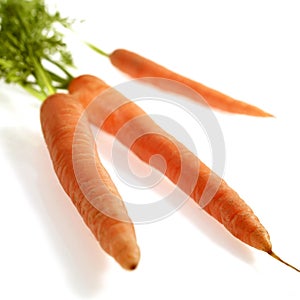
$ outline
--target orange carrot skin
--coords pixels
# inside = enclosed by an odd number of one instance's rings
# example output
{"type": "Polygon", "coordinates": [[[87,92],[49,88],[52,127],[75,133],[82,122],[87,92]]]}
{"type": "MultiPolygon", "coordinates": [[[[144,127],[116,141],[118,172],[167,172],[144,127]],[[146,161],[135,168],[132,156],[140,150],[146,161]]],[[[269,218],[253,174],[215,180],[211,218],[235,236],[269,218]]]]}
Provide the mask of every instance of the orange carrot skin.
{"type": "MultiPolygon", "coordinates": [[[[117,134],[117,138],[126,146],[130,148],[142,161],[151,164],[150,159],[153,155],[158,154],[162,156],[167,163],[166,171],[159,165],[151,165],[160,171],[164,172],[167,177],[204,208],[204,210],[226,227],[233,235],[242,241],[260,250],[270,252],[272,247],[269,235],[249,206],[241,199],[237,193],[184,146],[163,130],[139,107],[111,88],[108,95],[109,99],[103,99],[96,104],[89,112],[89,118],[91,122],[113,135],[117,134]],[[116,109],[108,112],[104,121],[102,111],[106,110],[106,104],[108,100],[115,102],[116,109]],[[212,198],[207,204],[204,195],[211,188],[216,190],[212,198]],[[127,137],[134,136],[134,131],[138,129],[143,134],[133,142],[127,137]],[[187,171],[183,178],[179,176],[183,162],[187,171]],[[137,126],[125,126],[128,121],[135,122],[138,121],[137,126]],[[196,178],[195,182],[188,178],[196,178]],[[124,126],[127,130],[121,130],[124,126]]],[[[69,87],[69,92],[75,96],[83,105],[87,106],[96,97],[110,87],[107,84],[93,76],[87,75],[83,75],[73,80],[69,87]]]]}
{"type": "MultiPolygon", "coordinates": [[[[64,94],[54,94],[46,99],[41,107],[40,116],[43,134],[53,163],[54,169],[63,188],[69,196],[85,222],[101,245],[104,250],[118,261],[120,265],[126,269],[133,269],[137,266],[140,255],[133,226],[127,214],[125,207],[117,190],[99,159],[93,141],[93,137],[89,127],[89,123],[83,116],[83,107],[73,96],[64,94]],[[112,210],[116,210],[116,214],[122,214],[128,217],[128,221],[121,221],[117,218],[109,217],[89,202],[78,183],[74,169],[74,158],[87,174],[82,174],[87,177],[90,170],[86,168],[90,161],[94,161],[99,176],[96,181],[97,188],[102,191],[98,198],[103,197],[101,205],[105,205],[112,210]],[[79,149],[83,154],[82,161],[78,160],[74,155],[74,135],[80,119],[81,131],[79,149]]],[[[91,182],[91,189],[96,189],[91,182]]]]}
{"type": "MultiPolygon", "coordinates": [[[[112,64],[117,68],[123,72],[134,78],[139,78],[150,77],[170,79],[181,83],[193,89],[204,98],[208,105],[214,108],[228,112],[233,113],[241,114],[264,117],[270,117],[272,115],[255,106],[249,104],[235,99],[216,90],[208,87],[200,83],[178,74],[136,53],[123,49],[117,49],[110,54],[109,57],[112,64]]],[[[178,91],[174,90],[174,86],[170,88],[163,83],[160,84],[157,80],[153,83],[165,90],[169,90],[189,97],[185,91],[178,91]]],[[[194,100],[199,101],[199,98],[190,97],[194,100]]],[[[149,78],[146,82],[151,83],[149,78]]]]}

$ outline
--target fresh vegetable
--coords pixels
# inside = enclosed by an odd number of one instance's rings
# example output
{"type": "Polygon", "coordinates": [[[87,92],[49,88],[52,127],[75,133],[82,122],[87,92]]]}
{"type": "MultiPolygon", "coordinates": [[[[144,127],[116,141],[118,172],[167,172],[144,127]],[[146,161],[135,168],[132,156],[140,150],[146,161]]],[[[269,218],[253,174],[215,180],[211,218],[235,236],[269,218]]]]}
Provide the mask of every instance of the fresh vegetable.
{"type": "Polygon", "coordinates": [[[8,82],[18,84],[40,99],[45,101],[41,107],[41,123],[43,132],[56,173],[63,187],[104,249],[111,255],[126,269],[134,269],[139,261],[139,252],[133,226],[118,192],[99,159],[84,111],[85,107],[90,121],[118,138],[123,144],[127,146],[141,159],[159,170],[164,171],[161,165],[152,163],[150,159],[155,154],[161,155],[167,163],[166,176],[197,202],[210,214],[225,226],[232,234],[246,243],[265,252],[298,271],[299,270],[283,261],[273,252],[268,233],[247,205],[220,177],[215,174],[185,147],[162,129],[140,108],[111,88],[104,99],[100,97],[90,110],[90,104],[93,99],[109,88],[107,84],[94,76],[88,75],[73,78],[68,69],[73,66],[71,56],[62,40],[62,35],[54,29],[53,23],[69,26],[69,21],[60,17],[59,13],[49,14],[42,0],[21,1],[13,0],[0,0],[0,41],[1,45],[0,76],[8,82]],[[71,96],[57,92],[68,88],[71,96]],[[120,130],[129,121],[131,126],[126,128],[126,132],[120,130]]]}
{"type": "Polygon", "coordinates": [[[84,110],[81,104],[70,95],[56,93],[46,99],[41,108],[41,124],[44,136],[51,158],[55,171],[62,186],[67,194],[69,195],[84,221],[90,229],[104,250],[118,261],[120,265],[126,269],[131,270],[135,269],[139,262],[140,254],[136,241],[133,225],[127,214],[126,209],[117,190],[110,177],[101,163],[98,156],[93,135],[90,129],[89,124],[84,114],[84,110]],[[74,165],[80,172],[80,176],[75,176],[74,169],[74,165]],[[94,172],[95,167],[97,172],[94,172]]]}
{"type": "Polygon", "coordinates": [[[260,222],[251,209],[227,183],[211,170],[183,145],[157,125],[141,108],[115,90],[109,87],[106,83],[94,76],[88,75],[83,75],[72,80],[69,86],[69,92],[81,102],[87,109],[90,121],[100,128],[117,137],[124,145],[128,147],[142,160],[162,172],[174,183],[198,203],[204,210],[221,223],[237,238],[251,246],[266,252],[275,258],[298,271],[296,268],[283,261],[273,252],[269,234],[260,222]],[[161,156],[166,163],[166,167],[159,164],[152,163],[151,158],[154,154],[161,156]],[[126,130],[120,130],[126,126],[126,130]],[[130,126],[125,125],[130,122],[130,126]],[[107,101],[110,101],[108,106],[107,101]]]}
{"type": "Polygon", "coordinates": [[[41,124],[45,140],[58,178],[62,186],[73,202],[83,219],[105,251],[116,259],[123,268],[132,270],[137,267],[140,255],[135,236],[133,225],[127,214],[125,207],[115,186],[99,159],[88,121],[83,115],[84,111],[82,106],[73,96],[56,92],[67,88],[69,81],[73,78],[67,69],[73,65],[71,56],[62,40],[62,35],[55,29],[55,25],[61,24],[69,26],[69,22],[61,17],[58,13],[50,14],[41,0],[24,1],[10,0],[0,0],[0,7],[0,56],[0,78],[6,79],[6,82],[18,84],[43,101],[40,114],[41,124]],[[80,177],[75,177],[74,166],[81,170],[80,177]],[[93,172],[91,165],[96,166],[97,172],[93,172]],[[56,72],[51,71],[54,67],[56,72]]]}
{"type": "MultiPolygon", "coordinates": [[[[184,84],[193,89],[205,99],[202,103],[206,103],[212,107],[226,112],[249,115],[263,117],[271,117],[272,115],[255,106],[249,104],[235,99],[220,92],[172,71],[136,53],[123,49],[118,49],[109,54],[108,54],[91,44],[87,43],[88,46],[97,52],[108,57],[113,65],[121,71],[134,78],[146,78],[145,82],[151,83],[151,78],[163,78],[173,80],[184,84]]],[[[193,100],[199,102],[199,97],[195,98],[192,94],[187,94],[187,89],[174,91],[174,85],[168,86],[165,81],[162,81],[159,87],[164,90],[175,92],[184,96],[189,97],[193,100]]],[[[154,82],[156,86],[158,86],[158,82],[156,79],[154,82]]]]}

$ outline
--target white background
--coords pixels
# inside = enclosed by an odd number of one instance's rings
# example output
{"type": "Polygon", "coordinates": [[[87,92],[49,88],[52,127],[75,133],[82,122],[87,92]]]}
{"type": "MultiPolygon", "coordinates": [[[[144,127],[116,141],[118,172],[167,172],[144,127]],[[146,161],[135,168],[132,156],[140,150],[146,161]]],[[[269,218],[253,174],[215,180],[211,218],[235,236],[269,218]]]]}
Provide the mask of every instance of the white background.
{"type": "MultiPolygon", "coordinates": [[[[160,221],[136,226],[136,233],[142,256],[138,268],[132,272],[125,271],[100,248],[57,181],[41,133],[39,121],[39,102],[21,90],[1,83],[0,98],[0,155],[1,197],[0,222],[0,299],[133,299],[227,299],[300,298],[299,273],[281,264],[264,253],[246,246],[234,238],[190,200],[180,209],[170,216],[160,221]]],[[[226,166],[224,178],[251,206],[270,233],[274,249],[284,259],[300,268],[299,219],[300,202],[299,197],[299,108],[300,48],[299,43],[300,25],[298,1],[252,1],[163,1],[159,0],[145,1],[128,0],[124,1],[53,1],[64,15],[87,21],[74,27],[80,36],[109,52],[117,48],[125,48],[142,54],[180,73],[237,98],[258,106],[277,116],[266,119],[215,112],[222,129],[226,148],[226,166]]],[[[98,76],[111,85],[116,85],[129,79],[113,67],[106,58],[93,53],[70,35],[69,42],[78,68],[74,74],[90,73],[98,76]]],[[[138,197],[159,197],[152,190],[135,191],[116,177],[104,149],[102,158],[125,200],[138,197]]],[[[209,147],[203,147],[194,133],[192,137],[201,158],[208,156],[209,147]]],[[[160,114],[170,115],[161,109],[160,114]]]]}

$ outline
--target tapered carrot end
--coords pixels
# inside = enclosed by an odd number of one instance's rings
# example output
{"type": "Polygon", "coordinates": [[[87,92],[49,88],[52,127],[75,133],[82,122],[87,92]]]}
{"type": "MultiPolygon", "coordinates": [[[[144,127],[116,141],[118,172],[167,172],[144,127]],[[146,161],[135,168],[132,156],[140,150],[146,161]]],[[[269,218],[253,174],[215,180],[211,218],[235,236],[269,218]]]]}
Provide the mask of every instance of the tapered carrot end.
{"type": "Polygon", "coordinates": [[[137,268],[138,264],[136,263],[131,265],[130,265],[128,269],[129,270],[135,270],[137,268]]]}
{"type": "Polygon", "coordinates": [[[300,272],[300,270],[293,266],[283,260],[278,256],[271,250],[271,251],[267,253],[272,256],[272,257],[286,265],[291,268],[297,271],[298,272],[300,272]]]}
{"type": "Polygon", "coordinates": [[[269,117],[274,118],[276,117],[272,114],[265,112],[264,118],[265,117],[269,117]]]}
{"type": "Polygon", "coordinates": [[[263,111],[263,115],[261,116],[266,117],[276,118],[275,117],[274,115],[267,112],[263,111]]]}
{"type": "Polygon", "coordinates": [[[251,108],[247,108],[246,113],[247,114],[254,116],[261,117],[268,117],[275,118],[275,116],[274,115],[267,112],[255,106],[251,106],[251,108]]]}
{"type": "Polygon", "coordinates": [[[125,269],[129,271],[135,270],[137,267],[139,263],[140,257],[140,251],[137,245],[136,244],[134,245],[129,245],[122,249],[115,258],[121,266],[125,269]]]}
{"type": "Polygon", "coordinates": [[[225,98],[226,96],[226,99],[231,99],[227,101],[229,103],[222,108],[221,106],[221,108],[216,105],[214,107],[218,108],[225,111],[233,113],[238,114],[246,115],[256,117],[275,117],[274,115],[269,113],[258,107],[240,100],[237,100],[224,95],[225,98]]]}

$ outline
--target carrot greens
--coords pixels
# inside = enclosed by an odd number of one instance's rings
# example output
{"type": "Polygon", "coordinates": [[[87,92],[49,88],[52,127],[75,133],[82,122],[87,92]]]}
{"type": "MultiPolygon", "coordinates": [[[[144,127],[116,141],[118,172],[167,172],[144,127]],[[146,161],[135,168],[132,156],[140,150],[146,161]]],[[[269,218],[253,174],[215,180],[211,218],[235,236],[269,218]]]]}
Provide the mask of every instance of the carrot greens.
{"type": "Polygon", "coordinates": [[[67,68],[74,67],[72,57],[63,40],[63,34],[56,28],[60,25],[70,29],[73,22],[66,18],[61,17],[59,12],[50,13],[47,8],[43,0],[0,0],[0,78],[5,80],[8,83],[14,83],[19,85],[38,98],[44,100],[47,96],[56,92],[57,90],[66,88],[73,77],[69,72],[67,68]]]}

